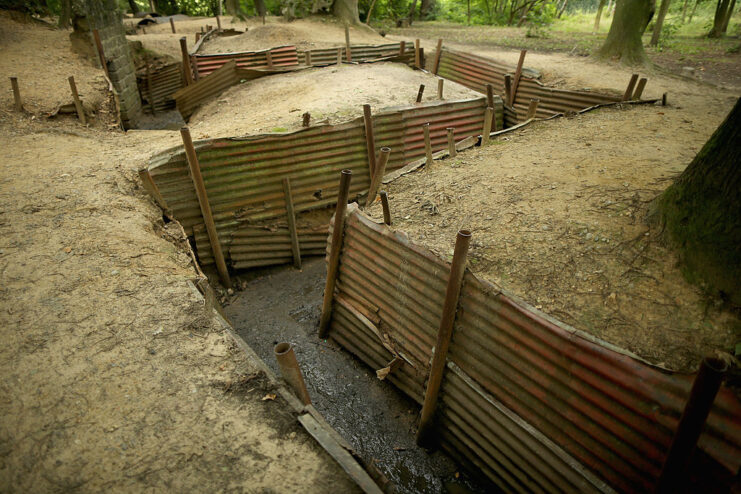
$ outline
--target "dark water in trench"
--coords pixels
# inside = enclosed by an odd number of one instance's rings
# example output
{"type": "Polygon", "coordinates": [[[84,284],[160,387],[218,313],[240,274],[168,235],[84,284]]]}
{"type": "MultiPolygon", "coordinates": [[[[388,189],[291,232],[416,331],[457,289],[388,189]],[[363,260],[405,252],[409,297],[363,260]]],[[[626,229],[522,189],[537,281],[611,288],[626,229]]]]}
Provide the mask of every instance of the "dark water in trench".
{"type": "Polygon", "coordinates": [[[273,352],[274,345],[285,340],[293,345],[314,405],[334,428],[349,441],[366,463],[374,459],[377,465],[401,493],[475,493],[489,491],[468,478],[452,460],[441,452],[428,453],[416,447],[414,437],[419,406],[387,382],[378,380],[374,371],[345,351],[331,340],[319,340],[316,330],[319,318],[326,273],[324,259],[316,258],[304,261],[302,271],[289,267],[274,268],[251,272],[243,278],[248,284],[225,309],[236,330],[275,372],[279,373],[273,352]]]}

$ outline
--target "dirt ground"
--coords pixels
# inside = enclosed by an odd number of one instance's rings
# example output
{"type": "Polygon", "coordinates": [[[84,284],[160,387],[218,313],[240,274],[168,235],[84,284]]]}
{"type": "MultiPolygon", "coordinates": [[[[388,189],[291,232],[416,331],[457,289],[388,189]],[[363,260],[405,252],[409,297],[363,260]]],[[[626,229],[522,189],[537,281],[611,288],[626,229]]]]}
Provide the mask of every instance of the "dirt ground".
{"type": "MultiPolygon", "coordinates": [[[[298,130],[301,126],[303,113],[308,111],[311,115],[311,123],[340,123],[362,116],[362,104],[370,104],[374,113],[388,107],[414,105],[420,84],[425,84],[426,88],[423,98],[424,102],[437,100],[437,78],[430,74],[414,70],[407,66],[393,63],[379,63],[357,65],[344,64],[337,66],[304,70],[298,72],[252,80],[228,89],[218,97],[197,110],[190,119],[189,125],[197,138],[245,135],[272,131],[279,132],[298,130]]],[[[451,81],[445,81],[444,86],[444,98],[452,100],[478,98],[480,94],[451,81]]]]}
{"type": "MultiPolygon", "coordinates": [[[[40,115],[17,115],[4,94],[0,115],[0,282],[0,336],[4,340],[0,355],[0,492],[117,491],[241,492],[354,490],[354,484],[301,427],[284,402],[262,398],[272,393],[253,365],[218,325],[188,284],[197,275],[177,224],[162,222],[162,213],[142,191],[136,172],[153,153],[178,143],[178,132],[116,132],[82,128],[72,116],[46,122],[40,115]]],[[[58,47],[67,42],[66,32],[31,29],[4,21],[3,36],[22,40],[35,37],[58,47]]],[[[46,56],[27,60],[26,70],[37,77],[38,87],[45,87],[46,56]]],[[[44,108],[57,103],[50,94],[27,92],[28,108],[44,108]]],[[[16,67],[6,58],[19,52],[3,49],[0,53],[2,67],[16,67]]]]}

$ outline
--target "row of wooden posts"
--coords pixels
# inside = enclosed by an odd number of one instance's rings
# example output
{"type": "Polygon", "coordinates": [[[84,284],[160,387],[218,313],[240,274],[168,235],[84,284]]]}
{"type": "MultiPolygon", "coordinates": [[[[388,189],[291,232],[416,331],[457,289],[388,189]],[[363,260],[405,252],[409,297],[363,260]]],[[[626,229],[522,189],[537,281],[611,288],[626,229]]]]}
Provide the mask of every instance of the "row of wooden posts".
{"type": "MultiPolygon", "coordinates": [[[[84,126],[87,122],[83,107],[77,88],[74,76],[69,76],[68,79],[74,103],[75,109],[79,119],[84,126]]],[[[19,112],[23,112],[24,109],[17,77],[10,77],[11,86],[14,98],[14,109],[19,112]]]]}

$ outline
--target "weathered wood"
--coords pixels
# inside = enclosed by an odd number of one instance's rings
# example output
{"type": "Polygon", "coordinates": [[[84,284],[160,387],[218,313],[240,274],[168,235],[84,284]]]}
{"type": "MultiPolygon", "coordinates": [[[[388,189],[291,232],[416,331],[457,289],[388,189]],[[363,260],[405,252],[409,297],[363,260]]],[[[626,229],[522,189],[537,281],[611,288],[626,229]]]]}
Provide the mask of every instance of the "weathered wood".
{"type": "Polygon", "coordinates": [[[375,145],[373,125],[373,121],[371,112],[371,108],[369,104],[365,104],[363,107],[363,111],[365,131],[366,145],[368,157],[370,179],[372,179],[376,166],[375,145]]]}
{"type": "Polygon", "coordinates": [[[399,55],[404,55],[406,47],[406,43],[403,39],[400,43],[399,55]]]}
{"type": "Polygon", "coordinates": [[[420,44],[420,39],[415,39],[415,60],[414,65],[416,68],[420,68],[421,66],[420,44]]]}
{"type": "Polygon", "coordinates": [[[340,48],[338,48],[337,53],[337,65],[340,65],[342,62],[342,49],[340,48]]]}
{"type": "Polygon", "coordinates": [[[424,93],[425,85],[423,84],[421,84],[419,88],[418,93],[416,98],[416,102],[419,103],[422,101],[423,93],[424,93]]]}
{"type": "Polygon", "coordinates": [[[181,37],[179,41],[180,43],[181,52],[183,68],[183,74],[184,72],[186,86],[193,84],[193,71],[190,62],[190,57],[188,52],[187,43],[187,37],[181,37]]]}
{"type": "Polygon", "coordinates": [[[79,119],[83,125],[86,125],[86,119],[83,107],[81,102],[79,96],[75,81],[74,76],[70,76],[68,79],[74,102],[77,114],[79,119]]]}
{"type": "Polygon", "coordinates": [[[526,117],[526,120],[529,120],[535,117],[539,103],[540,99],[531,99],[529,105],[526,117]]]}
{"type": "Polygon", "coordinates": [[[504,76],[505,98],[505,103],[508,107],[512,107],[512,77],[508,74],[504,76]]]}
{"type": "Polygon", "coordinates": [[[383,147],[380,151],[379,158],[376,164],[376,168],[371,180],[365,206],[367,209],[375,200],[384,175],[386,166],[390,153],[391,149],[387,147],[383,147]]]}
{"type": "Polygon", "coordinates": [[[384,220],[385,225],[391,225],[391,218],[390,209],[389,205],[387,192],[383,189],[380,194],[382,205],[384,220]]]}
{"type": "Polygon", "coordinates": [[[11,84],[14,97],[14,106],[16,111],[21,112],[23,111],[22,101],[19,89],[18,81],[17,77],[10,77],[11,84]]]}
{"type": "Polygon", "coordinates": [[[447,131],[447,136],[449,155],[451,158],[456,156],[457,154],[455,147],[454,133],[455,129],[451,127],[450,127],[446,129],[447,131]]]}
{"type": "Polygon", "coordinates": [[[436,50],[434,63],[432,73],[436,75],[437,75],[439,69],[439,65],[441,56],[442,46],[443,41],[442,39],[438,39],[436,50]]]}
{"type": "Polygon", "coordinates": [[[305,65],[308,66],[312,66],[311,53],[310,51],[305,51],[305,65]]]}
{"type": "Polygon", "coordinates": [[[220,16],[218,15],[216,15],[217,26],[218,32],[221,32],[222,30],[221,22],[220,20],[220,16]]]}
{"type": "Polygon", "coordinates": [[[487,107],[485,111],[485,115],[484,120],[481,145],[484,146],[489,143],[490,134],[492,129],[492,122],[494,115],[494,109],[491,107],[487,107]]]}
{"type": "Polygon", "coordinates": [[[287,177],[283,179],[283,186],[285,199],[288,227],[290,232],[292,252],[294,261],[294,265],[297,269],[301,269],[301,255],[297,229],[294,205],[291,187],[290,178],[287,177]]]}
{"type": "Polygon", "coordinates": [[[640,100],[640,99],[647,83],[647,78],[641,78],[638,83],[634,93],[631,99],[635,101],[640,100]]]}
{"type": "Polygon", "coordinates": [[[431,166],[433,161],[431,144],[430,131],[429,129],[430,125],[428,122],[423,125],[423,131],[425,147],[426,162],[425,163],[427,167],[431,166]]]}
{"type": "Polygon", "coordinates": [[[149,59],[148,55],[145,59],[146,72],[147,84],[147,95],[150,108],[152,115],[156,115],[156,113],[153,96],[153,91],[152,76],[149,59]]]}
{"type": "Polygon", "coordinates": [[[493,108],[494,106],[494,93],[492,84],[486,84],[486,89],[487,107],[489,107],[493,108]]]}
{"type": "Polygon", "coordinates": [[[94,28],[93,35],[101,66],[105,73],[106,77],[110,79],[110,77],[104,52],[100,36],[98,30],[94,28]]]}
{"type": "Polygon", "coordinates": [[[169,20],[171,26],[171,30],[173,34],[176,33],[176,30],[173,18],[171,16],[169,20]]]}
{"type": "Polygon", "coordinates": [[[346,54],[346,58],[347,62],[352,62],[351,48],[350,39],[349,26],[345,25],[345,40],[346,54]]]}
{"type": "Polygon", "coordinates": [[[521,50],[520,55],[516,69],[512,86],[511,97],[511,105],[514,105],[515,100],[518,87],[521,76],[525,57],[528,50],[521,50]]]}
{"type": "Polygon", "coordinates": [[[438,99],[443,100],[443,95],[444,79],[440,78],[439,80],[438,78],[438,99]]]}
{"type": "Polygon", "coordinates": [[[302,116],[302,127],[308,127],[310,126],[310,122],[311,116],[309,112],[305,112],[302,116]]]}
{"type": "Polygon", "coordinates": [[[622,99],[623,101],[627,101],[631,99],[633,92],[634,89],[639,76],[638,74],[632,74],[622,99]]]}

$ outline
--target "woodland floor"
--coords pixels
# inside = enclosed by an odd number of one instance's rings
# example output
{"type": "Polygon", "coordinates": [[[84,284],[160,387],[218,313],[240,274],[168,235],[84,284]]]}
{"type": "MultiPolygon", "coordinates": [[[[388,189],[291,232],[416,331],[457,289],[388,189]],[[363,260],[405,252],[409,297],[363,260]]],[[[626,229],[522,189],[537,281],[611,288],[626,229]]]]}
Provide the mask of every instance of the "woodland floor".
{"type": "MultiPolygon", "coordinates": [[[[262,399],[268,392],[252,366],[211,319],[187,282],[197,276],[176,223],[163,224],[161,213],[141,189],[136,173],[151,155],[179,143],[177,131],[120,131],[109,128],[110,112],[100,70],[70,51],[67,32],[14,22],[0,14],[0,74],[19,76],[27,114],[13,113],[10,90],[0,93],[0,301],[0,334],[4,342],[0,355],[0,490],[27,492],[66,490],[165,490],[196,491],[285,489],[295,491],[347,491],[351,488],[342,472],[303,431],[280,402],[262,399]],[[47,121],[44,115],[69,101],[66,76],[75,74],[85,102],[97,115],[85,129],[70,115],[47,121]]],[[[465,225],[475,229],[471,268],[558,318],[671,368],[690,369],[704,352],[727,348],[739,340],[739,320],[684,282],[670,254],[643,221],[648,201],[685,167],[732,106],[737,94],[650,70],[646,98],[668,92],[670,106],[599,110],[575,118],[541,122],[502,138],[488,148],[472,150],[389,185],[395,227],[447,257],[457,229],[465,225]]],[[[630,70],[556,53],[529,53],[526,63],[558,85],[624,90],[630,70]]],[[[148,48],[178,57],[177,38],[214,22],[213,18],[178,22],[179,34],[168,33],[169,25],[152,28],[153,34],[131,36],[148,48]]],[[[244,133],[292,125],[313,103],[297,92],[279,113],[260,115],[261,123],[247,122],[244,133]]],[[[518,52],[478,46],[466,49],[515,65],[518,52]]],[[[294,43],[328,43],[321,21],[307,20],[317,26],[294,43]]],[[[246,101],[243,112],[255,112],[267,103],[246,101]]],[[[325,109],[326,116],[346,108],[341,101],[325,109]]],[[[433,51],[436,39],[422,39],[425,50],[433,51]]],[[[341,44],[345,36],[338,29],[331,42],[341,44]]]]}

